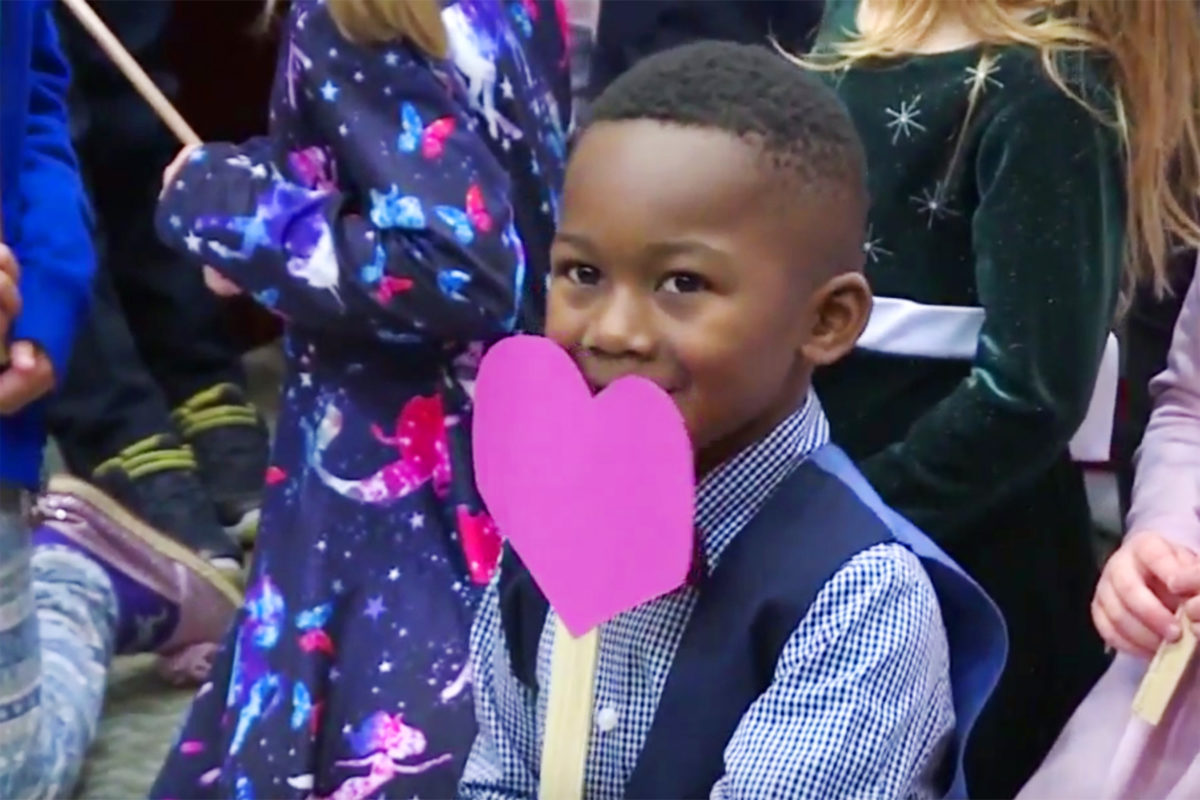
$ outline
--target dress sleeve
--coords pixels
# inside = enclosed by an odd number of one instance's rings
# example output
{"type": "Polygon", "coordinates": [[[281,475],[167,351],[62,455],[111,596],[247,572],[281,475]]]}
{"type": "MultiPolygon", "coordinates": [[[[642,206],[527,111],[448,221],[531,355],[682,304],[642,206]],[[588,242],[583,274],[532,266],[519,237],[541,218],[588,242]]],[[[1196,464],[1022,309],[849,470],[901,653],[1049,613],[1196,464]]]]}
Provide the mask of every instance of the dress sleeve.
{"type": "Polygon", "coordinates": [[[1114,312],[1123,253],[1124,204],[1123,175],[1116,136],[1101,120],[1049,83],[998,111],[982,132],[974,169],[980,199],[971,223],[977,293],[986,315],[970,374],[949,395],[914,422],[905,438],[863,461],[861,469],[888,503],[943,542],[988,513],[1059,459],[1085,416],[1114,312]]]}
{"type": "Polygon", "coordinates": [[[525,278],[525,253],[512,219],[509,178],[475,129],[475,122],[425,62],[399,45],[389,50],[337,53],[323,42],[321,58],[304,53],[305,41],[299,30],[288,55],[289,85],[308,135],[326,145],[283,153],[275,140],[256,139],[242,145],[216,144],[199,148],[161,200],[156,219],[161,238],[197,263],[209,265],[296,324],[388,339],[474,340],[493,338],[513,328],[525,278]]]}
{"type": "Polygon", "coordinates": [[[954,715],[949,673],[949,651],[935,593],[916,557],[897,544],[883,544],[856,555],[829,580],[782,651],[771,686],[745,713],[725,751],[725,773],[713,789],[711,798],[892,798],[933,796],[948,742],[954,731],[954,715]]]}
{"type": "Polygon", "coordinates": [[[1150,383],[1155,405],[1137,457],[1137,469],[1128,531],[1153,531],[1200,551],[1200,441],[1200,276],[1199,272],[1192,280],[1177,322],[1165,370],[1150,383]]]}
{"type": "Polygon", "coordinates": [[[482,600],[472,629],[471,648],[473,686],[478,732],[466,764],[457,795],[460,800],[532,800],[537,796],[538,782],[537,776],[538,762],[535,699],[530,691],[516,678],[511,669],[502,627],[499,605],[499,577],[497,573],[482,600]]]}

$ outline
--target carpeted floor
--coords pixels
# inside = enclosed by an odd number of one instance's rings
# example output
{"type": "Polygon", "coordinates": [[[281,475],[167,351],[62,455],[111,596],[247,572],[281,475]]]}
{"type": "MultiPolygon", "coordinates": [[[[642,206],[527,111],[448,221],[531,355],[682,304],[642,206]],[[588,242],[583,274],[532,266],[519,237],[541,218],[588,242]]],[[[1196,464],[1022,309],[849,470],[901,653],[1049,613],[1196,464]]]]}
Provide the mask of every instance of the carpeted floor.
{"type": "Polygon", "coordinates": [[[152,656],[118,658],[111,673],[105,709],[98,736],[89,754],[76,796],[90,800],[108,800],[145,798],[160,765],[175,739],[177,730],[194,691],[174,689],[161,680],[154,671],[152,656]]]}

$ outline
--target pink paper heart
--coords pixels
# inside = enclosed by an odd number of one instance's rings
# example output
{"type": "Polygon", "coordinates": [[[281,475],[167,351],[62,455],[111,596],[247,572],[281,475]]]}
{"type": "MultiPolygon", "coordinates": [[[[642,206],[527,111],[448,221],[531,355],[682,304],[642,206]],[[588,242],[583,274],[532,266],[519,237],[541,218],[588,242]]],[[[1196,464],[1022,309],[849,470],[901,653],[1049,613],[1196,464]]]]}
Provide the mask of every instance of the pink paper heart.
{"type": "Polygon", "coordinates": [[[623,377],[593,398],[572,359],[556,344],[542,337],[518,336],[497,343],[482,360],[476,381],[473,438],[476,477],[481,495],[494,518],[569,631],[576,637],[629,609],[676,589],[686,580],[693,550],[694,472],[691,445],[681,416],[671,397],[647,379],[623,377]]]}

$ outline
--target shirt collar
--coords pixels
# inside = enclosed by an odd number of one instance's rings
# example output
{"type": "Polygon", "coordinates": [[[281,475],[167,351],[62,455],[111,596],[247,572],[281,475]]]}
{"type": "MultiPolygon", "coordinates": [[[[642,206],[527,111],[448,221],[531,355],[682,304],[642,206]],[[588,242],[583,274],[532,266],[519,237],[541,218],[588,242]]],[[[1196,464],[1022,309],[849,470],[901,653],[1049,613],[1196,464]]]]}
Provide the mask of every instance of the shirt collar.
{"type": "Polygon", "coordinates": [[[736,535],[757,513],[775,488],[806,458],[829,441],[829,427],[821,405],[814,392],[810,391],[803,404],[765,436],[712,471],[700,481],[696,495],[697,555],[703,554],[706,573],[715,569],[722,553],[736,535]]]}

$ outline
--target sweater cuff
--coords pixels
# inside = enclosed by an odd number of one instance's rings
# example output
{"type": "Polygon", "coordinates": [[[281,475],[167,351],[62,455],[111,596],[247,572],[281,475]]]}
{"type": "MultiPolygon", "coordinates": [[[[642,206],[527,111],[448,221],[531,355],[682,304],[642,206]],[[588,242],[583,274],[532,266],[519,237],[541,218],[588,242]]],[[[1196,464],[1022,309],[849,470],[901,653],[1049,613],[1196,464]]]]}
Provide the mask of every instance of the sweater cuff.
{"type": "Polygon", "coordinates": [[[11,342],[31,341],[45,352],[53,366],[56,383],[60,385],[65,378],[78,325],[89,304],[90,296],[90,282],[84,286],[64,286],[65,277],[54,270],[28,269],[21,275],[19,284],[23,310],[14,321],[10,337],[11,342]]]}

